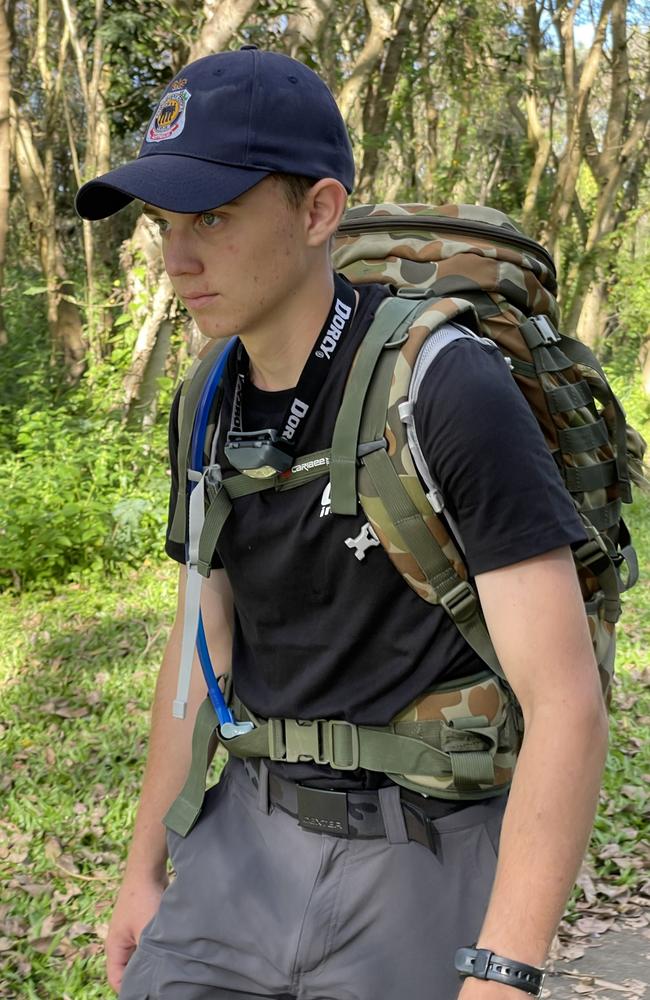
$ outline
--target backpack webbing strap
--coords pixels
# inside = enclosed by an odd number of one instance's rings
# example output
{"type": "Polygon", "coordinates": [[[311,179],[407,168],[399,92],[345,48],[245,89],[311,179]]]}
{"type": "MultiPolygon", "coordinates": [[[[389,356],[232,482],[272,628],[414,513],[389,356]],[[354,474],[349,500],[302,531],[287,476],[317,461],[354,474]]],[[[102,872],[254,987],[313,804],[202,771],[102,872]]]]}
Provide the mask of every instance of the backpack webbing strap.
{"type": "Polygon", "coordinates": [[[621,501],[616,499],[602,506],[591,509],[583,509],[582,513],[600,533],[604,533],[620,522],[621,501]]]}
{"type": "Polygon", "coordinates": [[[331,496],[331,509],[333,514],[355,515],[358,507],[357,480],[357,459],[359,443],[359,431],[367,390],[378,360],[385,346],[392,340],[399,341],[400,333],[406,332],[414,316],[429,305],[428,301],[419,298],[415,301],[394,297],[383,301],[371,326],[360,347],[351,371],[337,419],[332,440],[330,466],[331,496]]]}
{"type": "Polygon", "coordinates": [[[198,546],[198,553],[197,570],[204,577],[209,577],[211,568],[212,559],[220,533],[226,521],[232,510],[232,504],[222,482],[218,487],[209,487],[210,503],[202,528],[198,546]]]}
{"type": "MultiPolygon", "coordinates": [[[[227,751],[237,757],[262,757],[279,762],[312,762],[345,771],[361,768],[386,773],[401,773],[439,777],[458,775],[459,788],[494,782],[494,767],[492,756],[497,750],[499,739],[498,727],[489,725],[485,716],[462,720],[463,727],[451,727],[437,721],[422,720],[416,723],[401,723],[384,727],[358,726],[342,720],[300,720],[275,718],[259,721],[254,731],[221,742],[227,751]],[[451,758],[464,757],[464,764],[451,758]]],[[[253,718],[239,700],[234,699],[234,710],[239,718],[253,718]]]]}
{"type": "Polygon", "coordinates": [[[189,774],[181,791],[170,807],[163,820],[165,825],[183,837],[191,830],[199,816],[204,799],[206,775],[217,745],[217,730],[218,720],[210,699],[206,698],[201,705],[197,714],[192,739],[192,758],[189,774]]]}
{"type": "Polygon", "coordinates": [[[549,409],[551,414],[558,414],[585,407],[593,408],[593,400],[590,388],[585,380],[545,390],[545,394],[549,409]]]}
{"type": "Polygon", "coordinates": [[[382,450],[373,452],[362,459],[375,488],[391,519],[408,549],[416,560],[426,578],[440,597],[440,604],[453,621],[465,640],[483,661],[501,678],[505,678],[480,610],[478,599],[471,585],[457,574],[429,531],[422,516],[404,487],[386,451],[382,450]]]}
{"type": "Polygon", "coordinates": [[[603,612],[605,620],[614,624],[619,620],[621,609],[620,595],[621,587],[618,573],[611,556],[606,549],[605,544],[587,519],[583,515],[581,519],[589,540],[573,550],[573,555],[576,562],[587,569],[596,576],[603,594],[603,612]]]}
{"type": "Polygon", "coordinates": [[[595,423],[558,430],[558,438],[561,452],[577,453],[594,450],[608,443],[609,439],[608,430],[604,420],[601,416],[595,423]]]}
{"type": "Polygon", "coordinates": [[[625,413],[621,404],[609,386],[604,370],[591,350],[584,344],[572,338],[560,335],[563,351],[572,362],[592,369],[602,378],[602,389],[598,390],[595,386],[591,386],[593,394],[605,405],[611,405],[615,416],[615,439],[617,478],[620,483],[622,500],[628,503],[632,501],[632,497],[627,458],[627,425],[625,413]]]}
{"type": "Polygon", "coordinates": [[[179,543],[184,543],[186,538],[187,516],[187,471],[189,467],[189,456],[194,418],[204,386],[218,358],[229,342],[225,340],[216,344],[204,358],[196,360],[186,375],[181,388],[178,417],[179,434],[177,460],[178,480],[178,495],[170,532],[170,540],[179,543]]]}
{"type": "MultiPolygon", "coordinates": [[[[235,696],[232,707],[237,717],[254,723],[255,728],[247,733],[221,742],[227,751],[237,758],[259,757],[281,762],[312,762],[345,771],[359,768],[396,775],[423,776],[452,779],[455,792],[477,794],[478,786],[489,786],[479,794],[490,795],[489,787],[495,783],[494,756],[499,748],[500,728],[489,724],[485,716],[473,716],[455,720],[449,724],[440,720],[401,721],[385,727],[357,726],[342,720],[257,719],[235,696]]],[[[210,701],[206,699],[199,709],[192,740],[192,759],[189,774],[181,792],[164,817],[165,825],[183,837],[191,830],[201,811],[205,793],[206,774],[216,747],[217,719],[210,701]]]]}
{"type": "Polygon", "coordinates": [[[612,460],[586,466],[571,466],[565,465],[563,473],[567,488],[572,492],[589,492],[601,488],[605,488],[616,483],[618,479],[617,462],[612,460]]]}
{"type": "MultiPolygon", "coordinates": [[[[298,458],[289,476],[282,474],[266,479],[256,479],[243,474],[214,482],[210,482],[210,468],[206,471],[209,505],[202,528],[198,548],[198,558],[197,567],[202,576],[209,577],[213,555],[222,529],[232,509],[232,500],[268,490],[284,491],[295,488],[327,474],[329,466],[329,450],[322,450],[298,458]]],[[[216,466],[211,469],[218,470],[216,466]]]]}

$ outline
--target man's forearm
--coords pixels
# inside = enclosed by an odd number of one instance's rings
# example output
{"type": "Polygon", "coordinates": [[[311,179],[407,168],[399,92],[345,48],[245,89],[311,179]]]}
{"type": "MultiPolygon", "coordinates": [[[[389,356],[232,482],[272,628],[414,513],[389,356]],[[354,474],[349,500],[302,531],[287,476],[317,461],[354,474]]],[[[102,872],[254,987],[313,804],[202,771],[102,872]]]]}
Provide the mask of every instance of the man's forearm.
{"type": "Polygon", "coordinates": [[[149,749],[138,810],[126,868],[127,875],[144,875],[157,878],[165,876],[167,855],[165,830],[162,820],[169,807],[182,787],[190,766],[192,731],[197,710],[206,692],[200,669],[195,662],[186,719],[180,720],[172,717],[171,706],[175,696],[180,648],[180,628],[175,626],[165,651],[158,678],[152,710],[149,749]]]}
{"type": "Polygon", "coordinates": [[[607,745],[607,724],[604,710],[595,705],[590,709],[549,704],[537,709],[529,722],[503,823],[498,868],[489,906],[477,945],[510,958],[538,966],[544,962],[586,849],[594,817],[607,745]]]}

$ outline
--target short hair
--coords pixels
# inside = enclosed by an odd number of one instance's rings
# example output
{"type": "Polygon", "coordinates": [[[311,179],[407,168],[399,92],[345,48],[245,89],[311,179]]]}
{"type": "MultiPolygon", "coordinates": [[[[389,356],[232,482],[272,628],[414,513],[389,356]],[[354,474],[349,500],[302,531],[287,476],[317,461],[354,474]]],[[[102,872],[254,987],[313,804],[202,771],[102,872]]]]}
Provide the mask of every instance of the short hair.
{"type": "Polygon", "coordinates": [[[315,185],[316,179],[300,175],[277,172],[271,175],[282,186],[285,197],[290,207],[296,210],[300,208],[308,191],[315,185]]]}

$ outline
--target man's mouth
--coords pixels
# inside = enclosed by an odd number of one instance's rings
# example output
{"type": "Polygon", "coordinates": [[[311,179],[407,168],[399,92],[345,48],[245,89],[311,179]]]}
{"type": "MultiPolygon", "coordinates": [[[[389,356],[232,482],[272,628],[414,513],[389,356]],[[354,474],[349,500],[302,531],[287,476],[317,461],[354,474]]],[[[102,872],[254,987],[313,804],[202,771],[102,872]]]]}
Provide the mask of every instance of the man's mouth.
{"type": "Polygon", "coordinates": [[[218,297],[218,293],[192,295],[182,295],[181,297],[188,309],[194,310],[199,309],[212,303],[218,297]]]}

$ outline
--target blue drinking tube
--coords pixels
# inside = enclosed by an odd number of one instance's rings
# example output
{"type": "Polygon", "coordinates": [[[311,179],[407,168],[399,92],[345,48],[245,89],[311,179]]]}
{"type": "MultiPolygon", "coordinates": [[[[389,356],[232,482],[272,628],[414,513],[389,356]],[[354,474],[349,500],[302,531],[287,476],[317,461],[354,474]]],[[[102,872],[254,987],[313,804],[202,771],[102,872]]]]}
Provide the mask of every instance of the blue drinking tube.
{"type": "MultiPolygon", "coordinates": [[[[190,454],[190,464],[192,469],[202,475],[203,469],[203,453],[211,407],[220,383],[232,348],[237,338],[232,338],[221,353],[203,388],[194,422],[190,454]]],[[[214,672],[207,644],[201,611],[199,615],[196,645],[202,670],[207,686],[210,699],[218,719],[222,736],[226,738],[237,735],[252,728],[250,724],[237,724],[227,705],[214,672]]],[[[190,481],[190,493],[197,483],[190,481]]]]}

